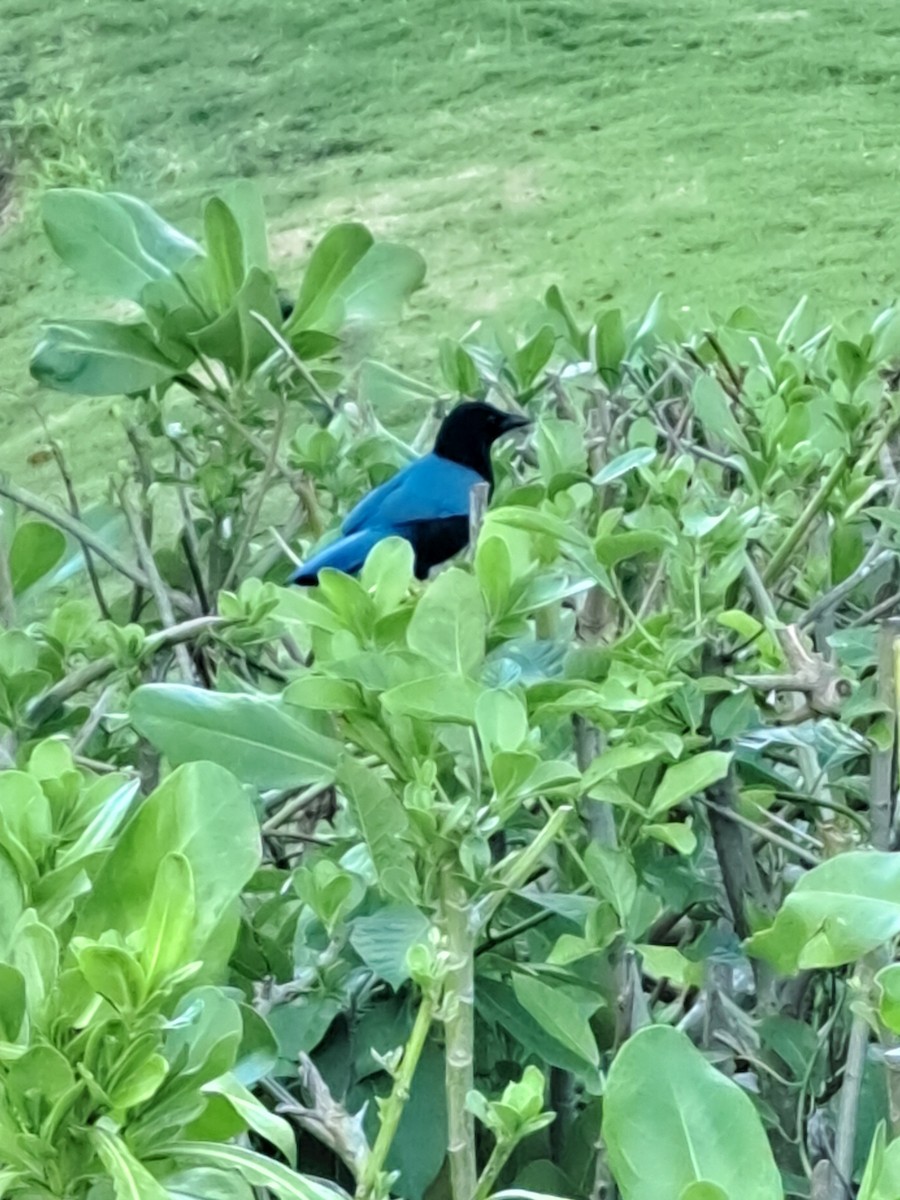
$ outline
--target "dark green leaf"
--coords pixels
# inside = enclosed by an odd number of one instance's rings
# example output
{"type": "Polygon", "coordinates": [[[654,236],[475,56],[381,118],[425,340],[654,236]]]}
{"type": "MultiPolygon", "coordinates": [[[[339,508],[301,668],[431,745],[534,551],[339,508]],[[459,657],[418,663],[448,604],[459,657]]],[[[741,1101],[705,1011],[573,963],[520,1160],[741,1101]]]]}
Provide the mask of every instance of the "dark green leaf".
{"type": "Polygon", "coordinates": [[[18,526],[9,553],[9,568],[14,595],[19,595],[52,570],[63,557],[66,547],[66,538],[57,527],[38,521],[30,521],[18,526]]]}

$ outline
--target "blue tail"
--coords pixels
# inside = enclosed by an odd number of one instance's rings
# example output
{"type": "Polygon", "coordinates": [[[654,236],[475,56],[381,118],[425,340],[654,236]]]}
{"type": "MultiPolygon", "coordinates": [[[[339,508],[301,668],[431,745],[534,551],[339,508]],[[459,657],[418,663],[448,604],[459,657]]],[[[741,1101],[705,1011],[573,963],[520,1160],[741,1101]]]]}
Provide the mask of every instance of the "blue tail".
{"type": "Polygon", "coordinates": [[[365,529],[347,536],[340,537],[295,570],[290,579],[290,583],[302,585],[313,585],[317,583],[319,571],[325,568],[332,568],[348,574],[354,574],[361,569],[370,550],[380,541],[391,534],[389,530],[373,529],[365,529]]]}

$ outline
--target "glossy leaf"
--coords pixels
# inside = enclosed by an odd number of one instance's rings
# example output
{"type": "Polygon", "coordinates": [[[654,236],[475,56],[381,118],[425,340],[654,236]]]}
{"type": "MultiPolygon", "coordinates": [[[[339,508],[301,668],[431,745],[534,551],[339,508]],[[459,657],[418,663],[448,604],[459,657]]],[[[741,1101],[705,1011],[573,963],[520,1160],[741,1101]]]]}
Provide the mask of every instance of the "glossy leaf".
{"type": "Polygon", "coordinates": [[[720,751],[707,751],[668,767],[650,802],[649,815],[655,818],[727,776],[732,754],[720,751]]]}
{"type": "Polygon", "coordinates": [[[896,937],[900,932],[900,862],[897,855],[883,852],[852,851],[827,860],[803,875],[782,905],[772,925],[752,936],[747,944],[748,951],[771,962],[781,973],[792,974],[799,970],[841,966],[852,962],[896,937]]]}
{"type": "Polygon", "coordinates": [[[704,1183],[720,1189],[731,1200],[783,1200],[781,1180],[760,1120],[748,1095],[710,1064],[685,1035],[668,1026],[649,1026],[634,1034],[616,1056],[610,1069],[604,1100],[602,1133],[614,1176],[624,1200],[681,1200],[684,1195],[707,1196],[695,1187],[704,1183]]]}
{"type": "Polygon", "coordinates": [[[337,763],[339,745],[310,726],[297,708],[262,696],[218,693],[182,685],[150,684],[138,688],[131,696],[129,710],[134,726],[174,764],[208,759],[226,768],[243,781],[263,789],[294,787],[332,780],[337,763]]]}
{"type": "Polygon", "coordinates": [[[66,547],[65,535],[56,527],[39,521],[28,521],[17,528],[9,553],[9,567],[14,596],[18,596],[51,571],[63,557],[66,547]]]}
{"type": "Polygon", "coordinates": [[[487,620],[481,593],[475,578],[458,568],[450,568],[439,575],[431,584],[417,605],[407,632],[408,646],[433,665],[459,675],[471,675],[480,664],[484,655],[487,620]]]}
{"type": "Polygon", "coordinates": [[[374,239],[366,227],[355,223],[333,225],[315,247],[304,274],[297,301],[287,327],[291,331],[297,329],[314,327],[323,319],[337,291],[373,244],[374,239]]]}

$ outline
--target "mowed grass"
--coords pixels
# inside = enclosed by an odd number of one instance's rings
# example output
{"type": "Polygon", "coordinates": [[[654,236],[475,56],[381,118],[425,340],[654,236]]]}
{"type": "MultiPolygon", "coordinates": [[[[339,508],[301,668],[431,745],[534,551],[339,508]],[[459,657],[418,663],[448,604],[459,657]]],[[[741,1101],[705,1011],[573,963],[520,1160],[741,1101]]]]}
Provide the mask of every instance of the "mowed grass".
{"type": "MultiPolygon", "coordinates": [[[[385,337],[384,356],[435,377],[438,335],[461,334],[473,318],[492,311],[515,317],[553,281],[587,314],[615,304],[633,312],[663,289],[675,305],[724,312],[737,303],[753,304],[775,318],[808,291],[827,317],[894,299],[900,277],[900,58],[900,12],[892,0],[819,0],[804,9],[749,0],[346,0],[336,5],[317,0],[60,0],[48,9],[24,0],[0,0],[0,106],[18,97],[34,108],[62,94],[107,118],[119,146],[120,189],[133,191],[194,230],[201,197],[235,176],[255,177],[266,196],[281,281],[292,287],[309,246],[333,221],[353,217],[422,251],[429,278],[402,329],[385,337]]],[[[41,491],[57,490],[53,466],[28,461],[45,438],[42,421],[63,440],[87,492],[100,491],[121,450],[109,405],[40,393],[27,377],[27,356],[42,317],[98,312],[98,301],[75,286],[49,254],[37,224],[32,196],[0,237],[0,470],[41,491]]]]}

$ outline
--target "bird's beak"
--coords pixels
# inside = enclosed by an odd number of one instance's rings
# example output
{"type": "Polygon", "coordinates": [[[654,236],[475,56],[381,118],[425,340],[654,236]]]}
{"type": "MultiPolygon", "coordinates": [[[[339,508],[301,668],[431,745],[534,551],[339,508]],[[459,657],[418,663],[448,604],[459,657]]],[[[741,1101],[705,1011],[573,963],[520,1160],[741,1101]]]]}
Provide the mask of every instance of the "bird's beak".
{"type": "Polygon", "coordinates": [[[520,414],[514,413],[505,413],[502,426],[502,434],[530,426],[531,422],[528,418],[520,414]]]}

